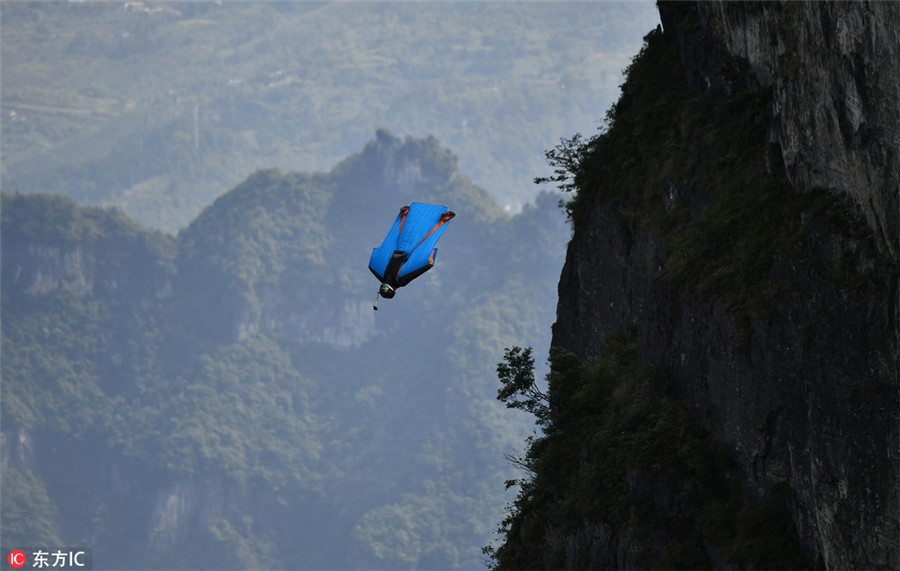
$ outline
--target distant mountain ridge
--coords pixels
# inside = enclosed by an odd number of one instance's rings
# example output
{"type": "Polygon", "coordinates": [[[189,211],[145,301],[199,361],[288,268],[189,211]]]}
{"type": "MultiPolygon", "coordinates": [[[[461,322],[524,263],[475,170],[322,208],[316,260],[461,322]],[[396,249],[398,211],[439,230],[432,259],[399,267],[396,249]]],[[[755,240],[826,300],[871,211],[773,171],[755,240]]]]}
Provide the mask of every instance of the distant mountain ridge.
{"type": "Polygon", "coordinates": [[[248,173],[264,167],[307,172],[326,171],[365,144],[374,130],[385,125],[397,133],[434,134],[460,155],[466,173],[499,202],[516,210],[538,194],[529,181],[546,167],[541,154],[550,141],[599,116],[616,95],[622,68],[656,18],[649,1],[637,3],[443,2],[348,4],[341,2],[144,2],[149,12],[125,10],[120,2],[11,3],[3,7],[3,188],[8,192],[48,192],[70,195],[83,204],[115,206],[147,226],[176,233],[224,190],[238,184],[248,173]]]}
{"type": "Polygon", "coordinates": [[[493,367],[504,347],[525,338],[547,347],[562,248],[568,234],[555,197],[547,195],[512,218],[458,171],[456,158],[434,139],[399,138],[382,129],[366,147],[325,174],[260,170],[217,200],[175,237],[142,227],[117,211],[80,206],[64,196],[2,194],[3,540],[28,545],[90,544],[96,568],[330,568],[419,566],[451,568],[476,566],[504,501],[502,483],[510,472],[503,454],[524,436],[523,419],[504,415],[496,402],[493,367]],[[413,199],[450,204],[458,215],[440,243],[436,267],[373,312],[370,305],[378,284],[365,265],[401,206],[413,199]]]}

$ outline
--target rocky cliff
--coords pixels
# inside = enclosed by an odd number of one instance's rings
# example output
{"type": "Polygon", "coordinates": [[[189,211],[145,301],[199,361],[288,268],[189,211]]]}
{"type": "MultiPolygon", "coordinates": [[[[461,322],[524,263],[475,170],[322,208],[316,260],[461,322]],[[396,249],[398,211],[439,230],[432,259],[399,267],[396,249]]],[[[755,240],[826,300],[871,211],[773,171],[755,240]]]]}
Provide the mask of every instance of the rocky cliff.
{"type": "MultiPolygon", "coordinates": [[[[900,90],[900,5],[887,2],[659,2],[662,29],[657,47],[636,59],[607,132],[578,150],[583,158],[575,174],[579,194],[571,210],[575,228],[561,279],[553,344],[591,362],[624,325],[635,326],[637,362],[663,368],[672,379],[675,394],[736,462],[736,478],[749,497],[784,506],[811,562],[829,568],[896,568],[900,563],[900,407],[898,259],[900,234],[900,119],[896,95],[900,90]]],[[[659,530],[636,533],[633,522],[606,528],[602,518],[568,530],[550,527],[543,539],[562,552],[580,554],[593,566],[641,566],[659,562],[685,536],[659,530]]],[[[693,544],[708,565],[755,565],[753,560],[722,562],[707,537],[693,544]]],[[[649,488],[650,500],[659,511],[684,507],[649,488]]]]}
{"type": "Polygon", "coordinates": [[[667,32],[679,46],[689,83],[696,90],[733,89],[735,81],[748,81],[773,90],[772,112],[773,124],[769,137],[779,150],[787,176],[797,189],[824,188],[851,196],[867,220],[881,246],[900,257],[900,157],[897,152],[900,135],[900,115],[895,95],[900,92],[900,27],[900,5],[893,2],[873,1],[869,2],[736,2],[660,3],[660,15],[667,32]],[[750,74],[732,74],[729,69],[748,69],[750,74]]]}
{"type": "Polygon", "coordinates": [[[82,208],[70,199],[41,194],[30,197],[3,195],[3,208],[8,215],[4,220],[3,239],[3,291],[38,296],[55,291],[65,291],[81,296],[85,295],[134,296],[147,295],[154,297],[166,295],[172,288],[172,260],[167,251],[172,245],[172,239],[159,232],[145,230],[118,211],[95,208],[82,208]],[[56,224],[46,228],[48,218],[56,224]]]}

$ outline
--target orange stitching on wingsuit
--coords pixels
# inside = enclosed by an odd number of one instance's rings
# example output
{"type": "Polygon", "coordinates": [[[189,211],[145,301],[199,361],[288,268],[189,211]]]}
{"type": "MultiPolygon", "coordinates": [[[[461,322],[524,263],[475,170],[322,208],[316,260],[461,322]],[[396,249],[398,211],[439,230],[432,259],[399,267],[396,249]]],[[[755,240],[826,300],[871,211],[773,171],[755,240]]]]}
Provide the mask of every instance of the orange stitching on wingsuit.
{"type": "Polygon", "coordinates": [[[401,215],[400,224],[398,232],[398,237],[402,234],[402,230],[404,221],[407,214],[409,210],[409,206],[401,208],[400,215],[401,215]]]}
{"type": "Polygon", "coordinates": [[[441,220],[438,224],[429,231],[416,246],[412,251],[414,251],[433,233],[441,226],[446,222],[445,220],[441,220]]]}

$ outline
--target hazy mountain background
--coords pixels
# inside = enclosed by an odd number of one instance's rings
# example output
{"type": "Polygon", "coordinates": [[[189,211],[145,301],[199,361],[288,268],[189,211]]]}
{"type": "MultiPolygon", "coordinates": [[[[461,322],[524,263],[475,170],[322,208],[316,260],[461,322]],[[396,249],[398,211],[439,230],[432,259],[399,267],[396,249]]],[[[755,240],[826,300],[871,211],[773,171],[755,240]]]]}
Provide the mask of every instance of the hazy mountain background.
{"type": "Polygon", "coordinates": [[[530,180],[548,170],[542,153],[564,135],[594,128],[616,94],[621,70],[657,19],[652,3],[2,3],[2,12],[2,507],[2,545],[91,545],[95,568],[479,568],[509,498],[503,482],[516,474],[505,457],[520,448],[531,423],[496,401],[496,365],[508,345],[532,345],[539,356],[547,353],[568,229],[553,194],[543,193],[530,180]],[[458,214],[440,242],[436,268],[372,312],[376,282],[365,266],[400,206],[416,200],[446,204],[458,214]]]}
{"type": "Polygon", "coordinates": [[[382,130],[372,142],[325,174],[260,170],[219,199],[175,238],[143,227],[114,210],[78,206],[71,198],[43,194],[3,195],[3,545],[92,545],[95,568],[469,568],[481,566],[481,552],[502,512],[504,481],[513,475],[504,457],[522,443],[527,423],[496,402],[495,365],[505,346],[520,342],[548,347],[559,261],[568,231],[551,194],[511,218],[457,170],[456,159],[433,139],[400,139],[382,130]],[[373,245],[379,244],[399,205],[411,199],[452,204],[457,216],[440,243],[437,267],[372,311],[376,282],[364,265],[373,245]]]}
{"type": "Polygon", "coordinates": [[[460,157],[462,169],[503,207],[516,211],[537,193],[530,180],[547,170],[541,153],[555,141],[576,131],[592,131],[617,94],[623,68],[640,46],[641,37],[659,21],[652,2],[322,2],[5,2],[2,15],[3,187],[8,191],[61,193],[86,203],[117,206],[144,224],[172,232],[188,224],[205,205],[257,168],[279,167],[283,170],[326,171],[365,144],[377,128],[386,127],[399,135],[434,136],[460,157]]]}

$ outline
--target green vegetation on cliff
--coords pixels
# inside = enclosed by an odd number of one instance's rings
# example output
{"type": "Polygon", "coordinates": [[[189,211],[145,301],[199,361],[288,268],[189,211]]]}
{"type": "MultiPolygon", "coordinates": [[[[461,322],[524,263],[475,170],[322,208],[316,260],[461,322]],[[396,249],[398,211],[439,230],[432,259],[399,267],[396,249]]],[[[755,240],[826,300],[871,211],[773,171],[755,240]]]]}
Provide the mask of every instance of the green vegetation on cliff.
{"type": "Polygon", "coordinates": [[[589,365],[560,350],[551,350],[547,394],[536,388],[530,353],[514,347],[497,367],[503,388],[498,397],[510,407],[531,411],[544,432],[531,440],[529,450],[515,462],[527,472],[527,477],[507,482],[520,490],[499,530],[503,543],[497,548],[486,548],[495,569],[558,569],[616,567],[701,569],[725,565],[772,569],[795,569],[807,566],[789,515],[775,504],[758,504],[746,498],[736,481],[735,468],[724,445],[711,436],[693,417],[688,408],[676,399],[665,370],[639,366],[635,354],[635,329],[626,329],[608,340],[605,352],[589,365]],[[615,543],[627,552],[616,555],[615,543]]]}
{"type": "MultiPolygon", "coordinates": [[[[627,69],[621,97],[607,113],[605,130],[585,141],[579,134],[546,153],[558,174],[543,181],[556,181],[562,190],[573,191],[574,197],[566,206],[576,233],[597,208],[612,208],[658,235],[670,253],[659,275],[689,299],[709,301],[741,318],[752,316],[766,319],[773,297],[794,286],[772,278],[771,268],[779,259],[806,257],[817,232],[830,231],[855,241],[861,258],[890,265],[871,243],[871,233],[847,201],[822,189],[798,192],[789,184],[779,152],[768,143],[770,90],[759,88],[737,70],[729,71],[730,91],[717,90],[695,95],[689,90],[677,51],[658,30],[645,37],[645,45],[627,69]]],[[[837,282],[866,287],[872,264],[852,264],[846,261],[835,268],[815,267],[811,270],[837,282]]]]}

